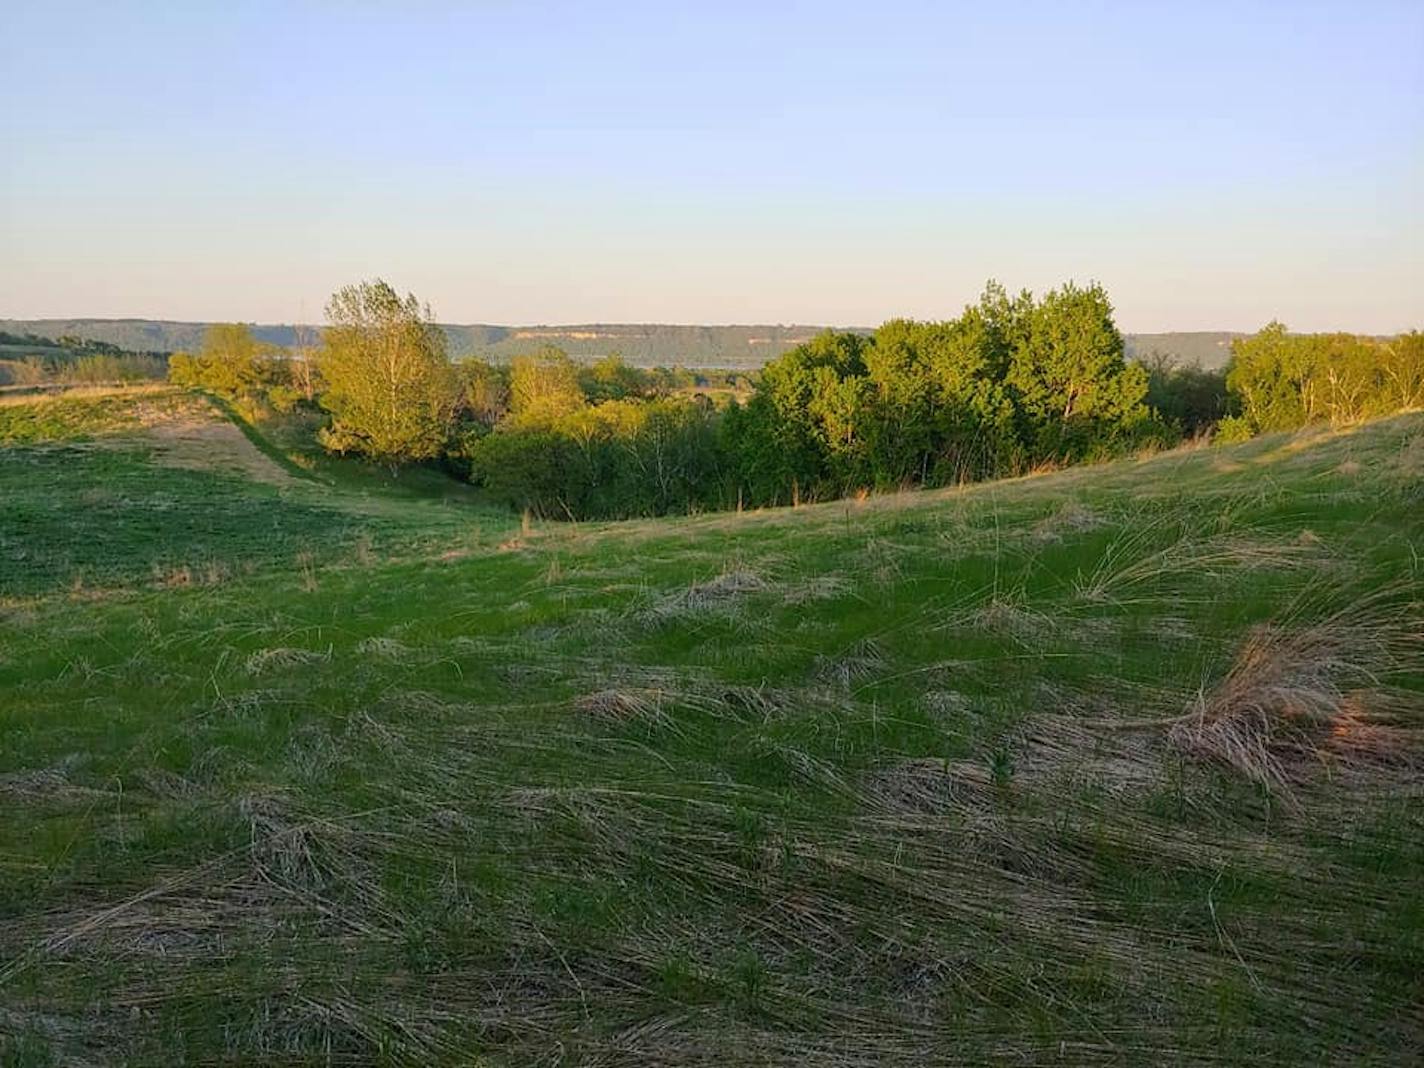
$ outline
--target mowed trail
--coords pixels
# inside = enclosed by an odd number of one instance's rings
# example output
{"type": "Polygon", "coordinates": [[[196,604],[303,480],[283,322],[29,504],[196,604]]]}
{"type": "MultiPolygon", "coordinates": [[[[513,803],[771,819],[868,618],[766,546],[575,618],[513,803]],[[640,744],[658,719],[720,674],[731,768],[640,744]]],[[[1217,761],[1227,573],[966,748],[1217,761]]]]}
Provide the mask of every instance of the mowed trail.
{"type": "MultiPolygon", "coordinates": [[[[289,486],[297,480],[255,446],[225,412],[204,396],[176,391],[171,386],[155,384],[134,386],[76,387],[60,390],[0,396],[0,407],[25,407],[44,413],[87,401],[115,405],[106,419],[75,427],[97,447],[127,447],[136,441],[151,448],[151,460],[165,467],[233,474],[272,485],[289,486]]],[[[74,440],[65,440],[66,445],[74,448],[74,440]]]]}
{"type": "Polygon", "coordinates": [[[152,459],[162,466],[236,474],[265,483],[284,486],[293,484],[296,480],[256,447],[231,421],[209,406],[206,419],[197,411],[154,423],[145,427],[140,435],[152,445],[152,459]]]}

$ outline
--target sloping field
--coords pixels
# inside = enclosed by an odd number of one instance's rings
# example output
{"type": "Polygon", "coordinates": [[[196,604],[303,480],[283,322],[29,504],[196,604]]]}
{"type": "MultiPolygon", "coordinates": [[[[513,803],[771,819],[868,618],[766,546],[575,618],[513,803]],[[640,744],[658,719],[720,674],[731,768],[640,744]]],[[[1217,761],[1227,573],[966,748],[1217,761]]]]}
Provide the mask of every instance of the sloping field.
{"type": "Polygon", "coordinates": [[[308,478],[256,478],[240,464],[174,466],[127,401],[96,401],[50,432],[0,436],[0,1046],[9,1064],[926,1064],[1414,1063],[1424,1052],[1424,809],[1422,805],[1424,416],[980,486],[757,514],[533,529],[477,506],[413,499],[392,503],[308,478]]]}
{"type": "Polygon", "coordinates": [[[310,474],[214,402],[163,386],[121,391],[73,391],[53,397],[0,399],[0,599],[48,594],[60,588],[94,597],[147,586],[214,585],[261,574],[309,576],[315,568],[425,555],[434,549],[462,552],[503,541],[518,524],[503,511],[366,491],[336,491],[325,473],[310,474]]]}

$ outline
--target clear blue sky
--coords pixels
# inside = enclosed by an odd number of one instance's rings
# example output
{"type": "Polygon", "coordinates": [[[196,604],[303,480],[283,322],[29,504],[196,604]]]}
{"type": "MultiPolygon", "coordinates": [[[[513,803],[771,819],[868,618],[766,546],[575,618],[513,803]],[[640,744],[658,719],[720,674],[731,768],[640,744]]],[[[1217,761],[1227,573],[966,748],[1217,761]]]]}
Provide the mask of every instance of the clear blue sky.
{"type": "Polygon", "coordinates": [[[1253,328],[1276,316],[1298,329],[1394,330],[1424,324],[1424,2],[1041,3],[584,3],[78,4],[0,0],[0,316],[125,316],[272,321],[315,320],[333,287],[377,274],[431,302],[441,320],[515,323],[597,321],[877,323],[890,315],[954,315],[988,277],[1038,290],[1068,278],[1104,282],[1126,330],[1253,328]]]}

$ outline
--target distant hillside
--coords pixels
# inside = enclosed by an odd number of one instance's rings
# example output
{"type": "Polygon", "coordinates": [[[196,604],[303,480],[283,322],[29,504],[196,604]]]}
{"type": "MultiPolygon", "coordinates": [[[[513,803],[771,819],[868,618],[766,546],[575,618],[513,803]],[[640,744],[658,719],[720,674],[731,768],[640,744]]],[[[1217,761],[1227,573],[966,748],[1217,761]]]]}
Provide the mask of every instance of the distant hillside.
{"type": "Polygon", "coordinates": [[[1230,345],[1233,340],[1246,335],[1239,332],[1204,331],[1130,334],[1125,335],[1126,349],[1129,358],[1145,359],[1157,352],[1169,356],[1177,363],[1200,366],[1205,369],[1214,369],[1224,366],[1230,357],[1230,345]]]}
{"type": "MultiPolygon", "coordinates": [[[[635,365],[753,368],[816,335],[823,327],[808,325],[748,325],[714,326],[647,324],[591,324],[511,327],[482,324],[444,324],[453,356],[474,355],[498,361],[547,345],[555,345],[577,358],[594,358],[616,351],[635,365]]],[[[171,352],[198,348],[208,323],[133,319],[56,319],[36,320],[0,319],[0,331],[52,338],[72,336],[114,344],[131,351],[171,352]]],[[[1227,361],[1231,339],[1241,335],[1229,332],[1126,334],[1128,355],[1144,357],[1158,351],[1182,362],[1217,368],[1227,361]]],[[[286,324],[254,324],[253,333],[262,340],[288,347],[296,342],[296,327],[286,324]]]]}

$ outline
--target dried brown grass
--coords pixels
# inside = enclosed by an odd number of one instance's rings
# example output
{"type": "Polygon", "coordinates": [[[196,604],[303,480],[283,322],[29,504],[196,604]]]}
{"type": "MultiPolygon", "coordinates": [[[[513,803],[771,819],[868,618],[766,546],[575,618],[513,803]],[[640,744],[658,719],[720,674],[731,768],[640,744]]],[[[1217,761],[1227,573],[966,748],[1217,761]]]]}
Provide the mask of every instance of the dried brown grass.
{"type": "Polygon", "coordinates": [[[1191,711],[1173,723],[1167,736],[1173,745],[1192,756],[1221,763],[1268,787],[1288,789],[1321,765],[1357,766],[1378,763],[1409,763],[1424,724],[1424,698],[1393,686],[1390,680],[1424,666],[1424,635],[1413,603],[1377,595],[1304,626],[1285,623],[1260,625],[1248,635],[1229,670],[1217,684],[1196,694],[1191,711]]]}

